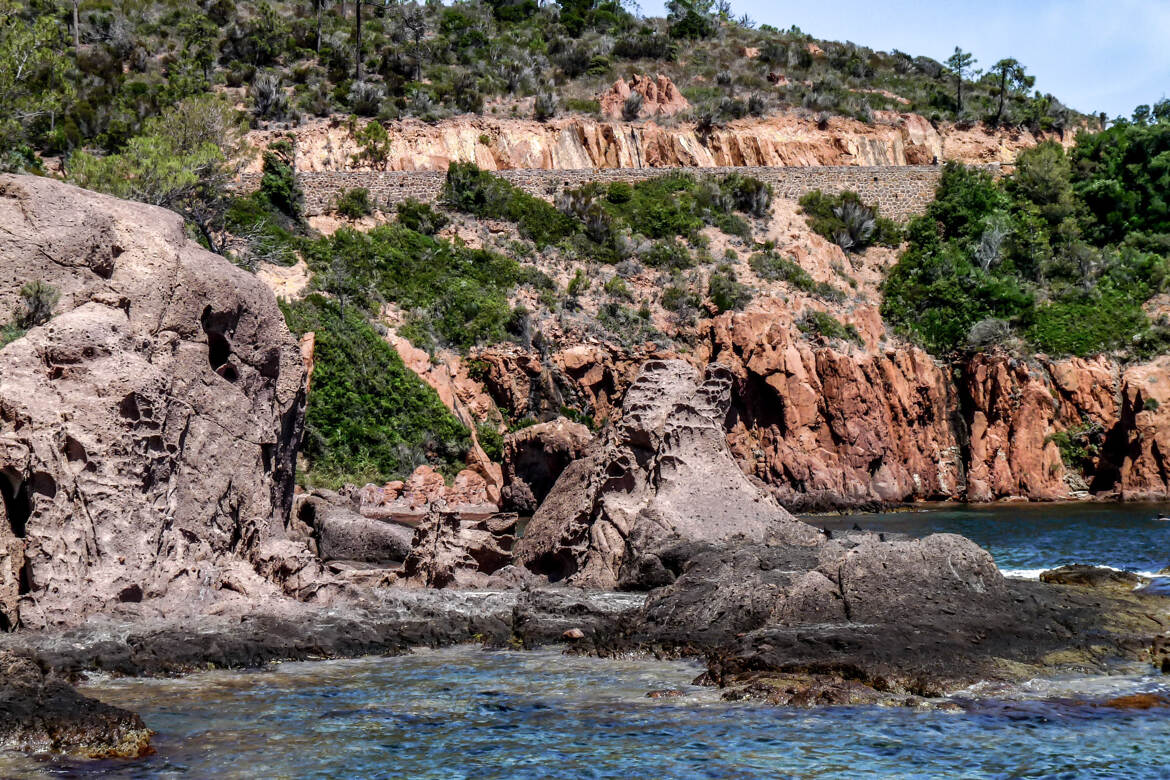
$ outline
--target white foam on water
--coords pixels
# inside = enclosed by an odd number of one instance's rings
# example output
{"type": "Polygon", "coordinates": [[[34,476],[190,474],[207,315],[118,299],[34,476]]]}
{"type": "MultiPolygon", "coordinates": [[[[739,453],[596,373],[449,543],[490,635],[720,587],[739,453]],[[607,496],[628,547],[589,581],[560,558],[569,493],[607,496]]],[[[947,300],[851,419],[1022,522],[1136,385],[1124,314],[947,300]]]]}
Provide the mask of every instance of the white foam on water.
{"type": "MultiPolygon", "coordinates": [[[[1001,568],[1000,570],[1004,577],[1016,579],[1038,580],[1043,572],[1050,571],[1060,567],[1054,566],[1029,569],[1022,568],[1016,569],[1009,569],[1001,568]]],[[[1137,571],[1132,573],[1143,579],[1163,579],[1170,578],[1170,574],[1148,571],[1137,571]]],[[[1109,570],[1121,572],[1126,570],[1116,567],[1098,564],[1086,564],[1109,570]]]]}

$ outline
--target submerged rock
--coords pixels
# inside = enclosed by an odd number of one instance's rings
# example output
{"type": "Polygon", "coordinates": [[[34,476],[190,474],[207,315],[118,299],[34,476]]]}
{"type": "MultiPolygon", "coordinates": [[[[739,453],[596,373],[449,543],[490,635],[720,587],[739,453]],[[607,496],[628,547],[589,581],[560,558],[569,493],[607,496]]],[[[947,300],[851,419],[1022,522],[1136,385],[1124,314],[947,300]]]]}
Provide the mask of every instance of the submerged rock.
{"type": "Polygon", "coordinates": [[[810,547],[822,539],[811,526],[796,520],[739,470],[727,448],[723,425],[730,404],[731,376],[722,366],[709,365],[701,385],[695,385],[695,371],[683,361],[652,360],[645,363],[624,397],[621,418],[609,426],[584,457],[570,465],[562,474],[517,544],[515,559],[536,573],[588,587],[613,588],[623,579],[623,570],[645,566],[641,558],[677,541],[720,543],[737,539],[761,542],[769,538],[810,547]]]}

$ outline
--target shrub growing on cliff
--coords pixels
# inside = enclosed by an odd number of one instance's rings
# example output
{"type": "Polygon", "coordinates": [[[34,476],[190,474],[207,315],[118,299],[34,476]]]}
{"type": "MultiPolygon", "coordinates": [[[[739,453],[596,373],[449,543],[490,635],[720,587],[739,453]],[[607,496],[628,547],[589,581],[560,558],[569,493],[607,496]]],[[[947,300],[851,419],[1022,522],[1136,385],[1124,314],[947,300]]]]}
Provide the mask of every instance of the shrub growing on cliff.
{"type": "Polygon", "coordinates": [[[343,315],[338,304],[315,293],[298,302],[281,304],[291,331],[298,336],[309,331],[315,332],[314,373],[307,409],[303,452],[309,462],[307,482],[334,488],[346,483],[380,482],[406,476],[420,461],[433,463],[448,473],[459,468],[470,445],[469,433],[446,408],[432,389],[405,367],[396,351],[382,339],[358,311],[350,308],[343,315]]]}
{"type": "Polygon", "coordinates": [[[737,280],[734,270],[730,265],[720,264],[710,275],[708,279],[708,297],[720,313],[733,310],[741,310],[752,299],[752,289],[737,280]]]}
{"type": "Polygon", "coordinates": [[[879,215],[876,208],[865,204],[855,192],[844,192],[835,196],[815,190],[803,196],[799,202],[811,229],[818,234],[836,243],[846,251],[860,252],[872,244],[895,247],[902,242],[902,231],[893,221],[879,215]]]}
{"type": "Polygon", "coordinates": [[[507,220],[517,223],[522,234],[541,246],[555,242],[576,232],[576,226],[572,219],[541,199],[532,196],[501,178],[480,169],[473,163],[452,163],[448,169],[442,192],[442,199],[451,207],[480,217],[507,220]]]}
{"type": "Polygon", "coordinates": [[[396,204],[396,210],[399,222],[404,226],[416,232],[426,235],[434,235],[449,223],[448,216],[434,209],[428,204],[413,198],[408,198],[396,204]]]}
{"type": "Polygon", "coordinates": [[[755,253],[749,259],[749,265],[754,273],[762,279],[773,281],[783,281],[805,292],[827,300],[841,302],[847,297],[843,291],[827,282],[818,282],[811,275],[795,262],[772,250],[755,253]]]}
{"type": "Polygon", "coordinates": [[[840,340],[849,341],[861,347],[865,346],[858,330],[853,324],[844,324],[828,313],[808,308],[797,321],[797,328],[803,333],[811,337],[829,340],[840,340]]]}
{"type": "MultiPolygon", "coordinates": [[[[1034,349],[1057,355],[1085,355],[1121,349],[1135,357],[1146,357],[1170,346],[1143,310],[1143,303],[1168,287],[1170,243],[1165,234],[1141,231],[1141,226],[1159,230],[1161,205],[1133,208],[1134,199],[1123,193],[1117,168],[1096,137],[1087,133],[1071,154],[1082,162],[1071,166],[1062,147],[1052,142],[1020,154],[1014,175],[998,183],[985,173],[950,164],[945,168],[935,198],[923,217],[913,220],[907,228],[908,247],[884,284],[883,315],[896,327],[920,340],[936,354],[968,347],[968,337],[977,323],[992,319],[1008,322],[1014,335],[1034,349]],[[1121,212],[1138,230],[1118,232],[1108,225],[1121,212]],[[1111,191],[1112,210],[1099,195],[1111,191]]],[[[1116,149],[1143,159],[1126,146],[1131,137],[1119,130],[1113,137],[1116,149]]],[[[1170,149],[1170,126],[1165,133],[1170,149]]],[[[1145,149],[1155,154],[1157,145],[1145,149]]]]}
{"type": "Polygon", "coordinates": [[[519,266],[514,260],[488,251],[467,249],[414,231],[394,223],[364,233],[345,228],[310,245],[306,253],[316,287],[373,314],[383,301],[393,303],[410,315],[402,334],[426,347],[449,345],[462,349],[478,344],[504,340],[506,324],[511,314],[507,296],[518,280],[519,266]]]}

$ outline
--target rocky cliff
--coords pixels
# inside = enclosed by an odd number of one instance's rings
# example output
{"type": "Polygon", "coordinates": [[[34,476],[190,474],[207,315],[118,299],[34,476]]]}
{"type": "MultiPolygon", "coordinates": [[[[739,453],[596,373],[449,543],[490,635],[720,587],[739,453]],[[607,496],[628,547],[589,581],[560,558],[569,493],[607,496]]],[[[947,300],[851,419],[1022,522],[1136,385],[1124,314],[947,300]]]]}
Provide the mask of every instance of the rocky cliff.
{"type": "Polygon", "coordinates": [[[50,287],[51,317],[0,349],[0,563],[0,625],[6,628],[79,620],[89,613],[126,611],[150,615],[173,610],[217,610],[235,601],[251,603],[307,583],[314,565],[304,546],[290,539],[287,527],[305,398],[305,366],[273,297],[259,280],[188,240],[181,217],[165,210],[113,199],[44,178],[4,176],[0,180],[0,323],[22,311],[21,288],[34,281],[50,287]]]}
{"type": "MultiPolygon", "coordinates": [[[[778,298],[766,298],[739,313],[729,313],[705,322],[694,350],[681,355],[697,367],[716,361],[726,366],[734,377],[727,441],[741,468],[767,485],[779,502],[793,511],[872,506],[911,500],[1068,500],[1094,497],[1155,500],[1170,497],[1170,382],[1170,358],[1125,367],[1108,358],[1051,360],[1042,356],[1025,359],[1002,353],[978,354],[949,367],[918,348],[874,339],[864,348],[807,339],[796,326],[798,311],[778,298]]],[[[608,418],[644,358],[658,353],[599,344],[586,344],[564,348],[544,358],[512,347],[487,350],[479,357],[486,369],[485,386],[502,407],[538,417],[547,416],[568,398],[593,411],[599,421],[608,418]]],[[[864,310],[854,316],[864,323],[864,310]]]]}
{"type": "MultiPolygon", "coordinates": [[[[878,112],[873,124],[837,117],[819,125],[814,119],[792,114],[734,121],[708,132],[682,121],[625,123],[571,115],[543,123],[530,120],[464,116],[429,124],[410,119],[388,124],[389,152],[384,158],[372,159],[362,154],[354,132],[360,127],[340,118],[308,122],[291,131],[296,139],[296,168],[301,171],[378,170],[445,170],[451,162],[472,161],[487,170],[522,169],[570,170],[604,168],[756,166],[920,165],[952,159],[970,163],[1012,163],[1018,152],[1042,140],[1025,130],[997,130],[981,125],[969,127],[945,123],[935,125],[919,115],[878,112]]],[[[256,131],[249,139],[260,148],[284,132],[256,131]]],[[[259,172],[259,158],[249,170],[259,172]]]]}

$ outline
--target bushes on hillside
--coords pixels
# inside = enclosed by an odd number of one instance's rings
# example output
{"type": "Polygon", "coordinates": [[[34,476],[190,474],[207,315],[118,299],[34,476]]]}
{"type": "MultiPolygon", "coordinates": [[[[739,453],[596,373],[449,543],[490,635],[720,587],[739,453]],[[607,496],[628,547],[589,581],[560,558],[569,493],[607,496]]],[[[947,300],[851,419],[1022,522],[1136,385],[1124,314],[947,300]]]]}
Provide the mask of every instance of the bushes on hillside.
{"type": "Polygon", "coordinates": [[[827,300],[841,302],[847,297],[843,291],[826,282],[818,282],[798,264],[771,249],[753,254],[749,259],[749,265],[754,273],[762,279],[772,281],[783,281],[805,292],[827,300]]]}
{"type": "Polygon", "coordinates": [[[470,446],[469,433],[446,408],[432,389],[405,367],[397,353],[353,307],[343,312],[339,304],[315,293],[293,304],[281,304],[290,328],[297,336],[312,330],[316,335],[313,381],[307,408],[303,451],[310,464],[305,478],[311,483],[335,488],[345,483],[381,482],[407,476],[416,466],[429,462],[448,472],[458,469],[470,446]]]}
{"type": "Polygon", "coordinates": [[[473,163],[453,163],[449,166],[442,192],[443,201],[451,207],[483,218],[504,219],[517,223],[522,234],[539,245],[553,243],[574,233],[576,227],[571,219],[546,202],[530,195],[500,178],[480,169],[473,163]]]}
{"type": "Polygon", "coordinates": [[[394,303],[409,315],[401,333],[418,345],[432,348],[447,345],[462,349],[478,344],[505,340],[505,326],[511,315],[507,297],[519,278],[519,266],[514,260],[488,251],[467,249],[414,231],[400,224],[389,224],[364,233],[345,228],[308,246],[306,254],[316,287],[337,297],[342,306],[354,306],[370,313],[376,312],[383,301],[394,303]]]}
{"type": "MultiPolygon", "coordinates": [[[[884,285],[883,315],[894,325],[939,354],[971,345],[976,324],[991,320],[1005,321],[1016,336],[1034,349],[1056,355],[1085,355],[1121,349],[1136,357],[1165,349],[1165,327],[1151,323],[1142,308],[1146,300],[1170,287],[1170,228],[1163,201],[1151,194],[1159,189],[1146,172],[1154,162],[1144,157],[1170,147],[1170,124],[1160,131],[1129,125],[1110,129],[1108,148],[1099,136],[1083,135],[1069,157],[1061,146],[1051,142],[1020,154],[1016,172],[999,183],[985,173],[951,163],[945,168],[934,200],[925,214],[907,226],[908,247],[884,285]]],[[[1011,338],[999,333],[997,340],[1004,343],[1011,338]]]]}
{"type": "Polygon", "coordinates": [[[874,244],[893,247],[898,246],[902,240],[902,231],[892,220],[880,216],[876,207],[865,204],[856,193],[847,191],[835,196],[815,190],[803,196],[799,202],[811,229],[818,234],[837,244],[845,251],[859,252],[874,244]]]}

